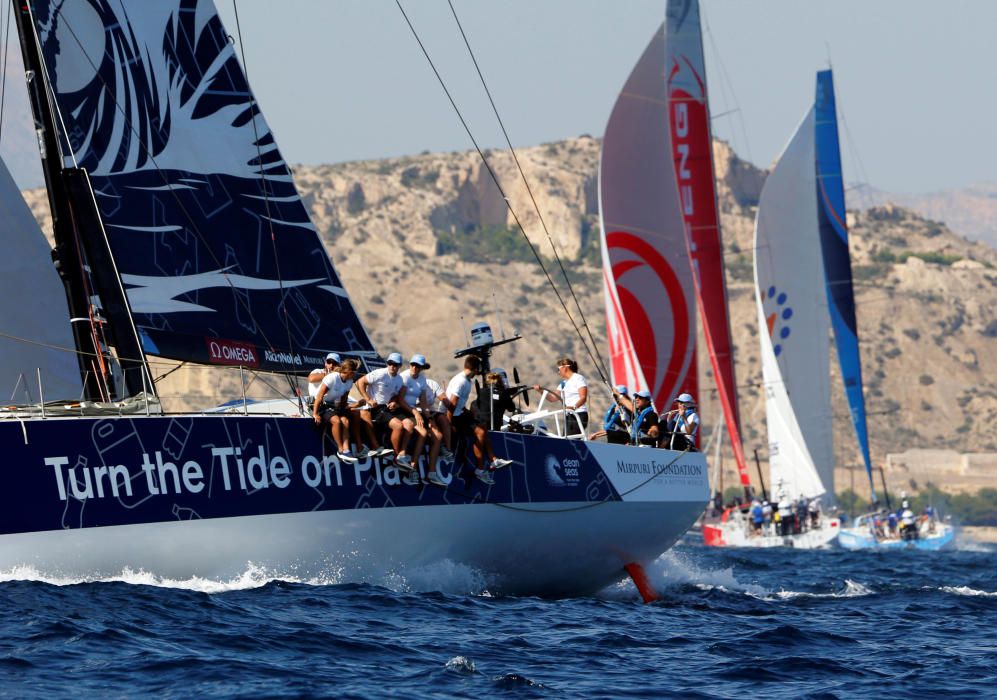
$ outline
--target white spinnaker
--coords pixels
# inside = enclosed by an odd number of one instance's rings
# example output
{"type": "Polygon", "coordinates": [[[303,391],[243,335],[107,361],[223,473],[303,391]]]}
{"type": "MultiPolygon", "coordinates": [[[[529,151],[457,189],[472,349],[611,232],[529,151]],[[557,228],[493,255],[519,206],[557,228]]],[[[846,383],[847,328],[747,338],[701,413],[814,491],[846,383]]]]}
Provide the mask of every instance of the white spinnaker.
{"type": "Polygon", "coordinates": [[[39,401],[40,393],[46,399],[79,399],[81,392],[79,365],[74,353],[75,345],[70,328],[65,291],[51,260],[50,250],[41,231],[4,163],[0,159],[0,234],[4,242],[4,254],[0,258],[0,330],[4,335],[0,337],[0,401],[27,403],[39,401]],[[41,392],[37,371],[41,371],[41,392]]]}
{"type": "Polygon", "coordinates": [[[814,142],[814,109],[809,110],[766,181],[760,197],[755,229],[755,277],[763,378],[765,389],[772,491],[776,495],[813,497],[826,493],[833,499],[832,417],[830,399],[829,346],[830,321],[827,308],[822,255],[818,227],[814,142]]]}

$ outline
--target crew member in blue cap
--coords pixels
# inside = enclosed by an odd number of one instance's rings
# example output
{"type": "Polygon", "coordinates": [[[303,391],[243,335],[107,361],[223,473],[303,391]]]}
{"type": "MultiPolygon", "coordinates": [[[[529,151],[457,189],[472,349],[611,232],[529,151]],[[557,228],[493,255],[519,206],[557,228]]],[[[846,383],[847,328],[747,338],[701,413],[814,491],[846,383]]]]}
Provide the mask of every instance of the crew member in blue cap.
{"type": "Polygon", "coordinates": [[[613,393],[614,397],[614,402],[605,415],[602,429],[591,434],[588,439],[594,440],[605,436],[608,442],[618,444],[627,444],[629,440],[629,426],[632,419],[632,411],[616,397],[629,397],[629,391],[627,386],[622,384],[614,387],[613,393]]]}
{"type": "Polygon", "coordinates": [[[675,400],[678,408],[668,412],[662,416],[662,424],[659,428],[659,434],[662,441],[662,447],[668,447],[678,450],[696,451],[696,438],[700,425],[700,420],[693,397],[688,393],[681,393],[675,400]]]}
{"type": "MultiPolygon", "coordinates": [[[[386,456],[391,453],[400,454],[407,436],[401,419],[395,416],[395,412],[399,409],[398,398],[404,398],[404,384],[399,372],[402,362],[401,353],[393,352],[387,358],[386,367],[374,370],[361,377],[356,386],[365,404],[361,409],[360,414],[370,445],[370,455],[375,456],[386,456]],[[390,432],[390,439],[393,449],[381,447],[375,425],[380,430],[387,428],[390,432]]],[[[408,470],[412,469],[411,461],[407,459],[396,462],[399,467],[408,470]]]]}
{"type": "Polygon", "coordinates": [[[632,401],[633,419],[630,429],[631,444],[637,445],[656,444],[658,432],[658,417],[652,405],[650,392],[643,390],[634,392],[632,401]]]}
{"type": "Polygon", "coordinates": [[[316,369],[312,370],[308,376],[308,394],[310,399],[314,400],[317,395],[320,385],[327,374],[336,370],[342,362],[341,356],[335,352],[331,352],[326,355],[324,366],[316,369]]]}
{"type": "MultiPolygon", "coordinates": [[[[403,479],[408,485],[418,485],[421,481],[417,464],[427,440],[431,443],[428,458],[427,480],[436,485],[446,485],[436,472],[436,461],[440,451],[440,441],[436,431],[430,431],[431,405],[427,401],[427,382],[423,371],[431,367],[424,355],[415,353],[410,360],[408,369],[400,374],[405,386],[404,396],[398,402],[404,415],[402,419],[405,430],[410,434],[415,433],[415,444],[412,453],[415,469],[403,479]]],[[[406,456],[407,443],[399,454],[399,460],[406,456]]]]}

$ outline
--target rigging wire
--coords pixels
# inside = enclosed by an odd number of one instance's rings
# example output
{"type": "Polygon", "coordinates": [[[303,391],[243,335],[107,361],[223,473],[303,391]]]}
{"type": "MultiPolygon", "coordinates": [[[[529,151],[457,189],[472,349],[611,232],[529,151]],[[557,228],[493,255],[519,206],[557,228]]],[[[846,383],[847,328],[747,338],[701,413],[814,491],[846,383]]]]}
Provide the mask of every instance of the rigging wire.
{"type": "Polygon", "coordinates": [[[490,177],[498,190],[515,222],[546,278],[551,288],[581,341],[590,359],[601,372],[601,368],[574,318],[535,246],[530,240],[521,221],[504,190],[495,171],[485,155],[470,129],[468,124],[450,92],[415,28],[401,4],[401,0],[395,0],[397,6],[446,95],[479,156],[490,177]]]}
{"type": "Polygon", "coordinates": [[[505,126],[484,76],[451,0],[447,0],[456,23],[492,109],[529,196],[563,277],[565,281],[582,323],[594,350],[599,363],[597,370],[605,381],[608,371],[574,289],[536,199],[505,126]]]}
{"type": "MultiPolygon", "coordinates": [[[[276,240],[270,206],[270,189],[266,177],[266,169],[264,165],[257,121],[257,114],[262,114],[257,105],[254,94],[250,87],[249,91],[251,118],[258,157],[258,165],[261,181],[261,189],[263,193],[267,221],[280,291],[282,315],[287,336],[288,351],[293,357],[294,347],[290,326],[290,321],[276,240]]],[[[249,85],[248,66],[244,51],[244,46],[237,4],[237,0],[233,0],[233,5],[243,70],[248,89],[249,85]]],[[[296,384],[291,374],[285,374],[292,392],[296,392],[296,384]]]]}
{"type": "Polygon", "coordinates": [[[6,87],[6,80],[9,64],[8,54],[11,16],[13,12],[13,4],[6,4],[7,8],[7,12],[5,25],[4,46],[2,65],[0,81],[0,140],[2,140],[3,132],[3,123],[5,99],[6,87]]]}
{"type": "MultiPolygon", "coordinates": [[[[87,52],[82,42],[69,21],[64,16],[60,7],[56,11],[60,15],[60,20],[70,33],[85,58],[102,84],[108,100],[122,116],[124,123],[165,184],[170,184],[170,180],[158,163],[125,109],[118,101],[96,65],[87,52]]],[[[203,246],[213,261],[222,271],[226,266],[218,257],[206,238],[201,232],[187,208],[174,190],[170,189],[169,194],[174,200],[190,229],[203,246]]],[[[233,291],[233,298],[255,322],[253,311],[229,279],[227,274],[222,275],[233,291]]],[[[262,338],[271,348],[275,347],[261,327],[257,322],[257,327],[262,338]]],[[[59,112],[57,101],[53,107],[59,112]]],[[[292,376],[293,372],[287,371],[285,375],[292,376]]]]}
{"type": "MultiPolygon", "coordinates": [[[[755,163],[751,150],[742,110],[739,103],[730,77],[719,51],[718,45],[713,36],[705,12],[701,6],[701,21],[708,37],[715,64],[719,67],[720,83],[721,91],[724,95],[724,101],[728,104],[733,103],[732,107],[719,115],[714,115],[714,119],[721,116],[732,115],[736,117],[736,123],[740,128],[744,146],[744,152],[747,162],[755,163]],[[726,95],[729,90],[730,96],[726,95]]],[[[732,127],[731,131],[732,139],[736,137],[736,130],[732,127]]]]}

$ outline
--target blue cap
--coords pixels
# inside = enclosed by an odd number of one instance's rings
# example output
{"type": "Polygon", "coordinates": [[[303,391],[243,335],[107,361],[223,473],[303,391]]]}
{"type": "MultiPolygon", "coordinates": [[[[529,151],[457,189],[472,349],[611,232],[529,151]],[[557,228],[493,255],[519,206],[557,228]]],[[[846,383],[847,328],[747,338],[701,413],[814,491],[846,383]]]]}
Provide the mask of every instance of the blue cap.
{"type": "Polygon", "coordinates": [[[650,392],[645,390],[641,390],[643,391],[638,391],[634,392],[634,397],[638,397],[650,400],[651,396],[650,392]]]}
{"type": "Polygon", "coordinates": [[[337,352],[331,352],[326,355],[325,360],[332,360],[339,364],[342,362],[341,357],[337,352]]]}
{"type": "Polygon", "coordinates": [[[617,392],[623,395],[627,395],[629,392],[628,386],[622,384],[620,385],[616,385],[615,388],[617,392]]]}
{"type": "Polygon", "coordinates": [[[409,364],[414,364],[426,369],[430,368],[430,365],[427,361],[425,356],[421,354],[415,354],[410,358],[409,364]]]}
{"type": "Polygon", "coordinates": [[[386,362],[393,364],[401,365],[403,361],[402,355],[397,352],[392,352],[387,358],[386,362]]]}

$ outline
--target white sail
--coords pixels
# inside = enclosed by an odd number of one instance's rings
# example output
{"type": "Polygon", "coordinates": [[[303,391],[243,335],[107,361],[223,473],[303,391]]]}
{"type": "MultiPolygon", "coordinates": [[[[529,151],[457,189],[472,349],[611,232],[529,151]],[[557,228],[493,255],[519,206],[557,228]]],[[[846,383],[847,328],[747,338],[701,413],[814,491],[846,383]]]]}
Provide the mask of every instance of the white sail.
{"type": "Polygon", "coordinates": [[[0,257],[0,298],[17,302],[0,305],[0,329],[4,330],[0,342],[0,401],[32,403],[41,399],[79,399],[82,389],[74,342],[70,329],[65,292],[50,258],[50,250],[41,231],[4,163],[0,159],[0,232],[4,245],[4,255],[0,257]],[[39,369],[41,376],[41,391],[39,387],[39,369]]]}
{"type": "Polygon", "coordinates": [[[827,306],[817,210],[814,140],[815,126],[813,109],[809,110],[767,180],[761,194],[755,226],[755,277],[768,431],[772,491],[775,495],[815,497],[827,493],[833,499],[832,419],[830,401],[829,344],[830,321],[827,306]]]}

